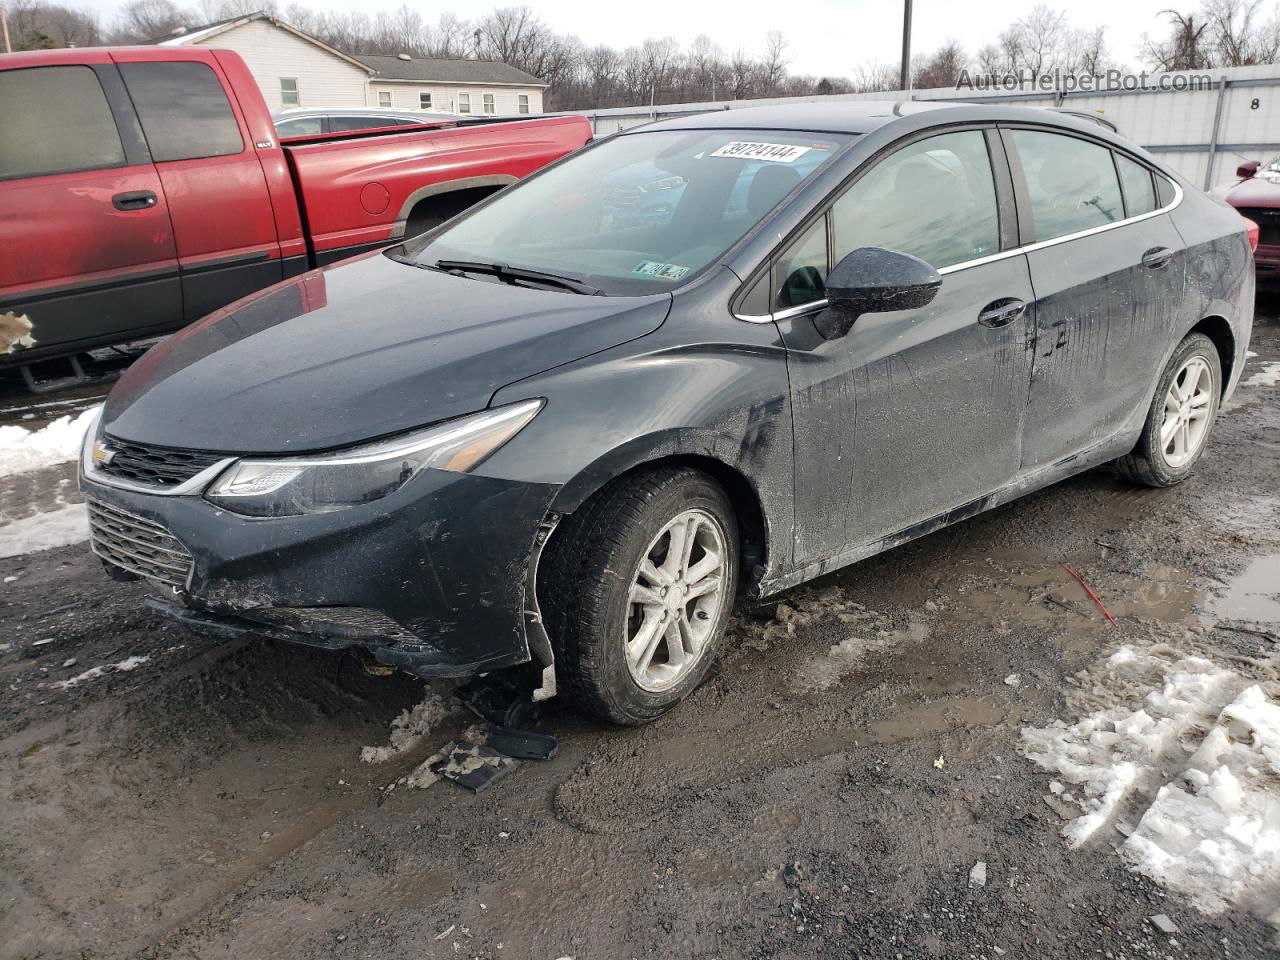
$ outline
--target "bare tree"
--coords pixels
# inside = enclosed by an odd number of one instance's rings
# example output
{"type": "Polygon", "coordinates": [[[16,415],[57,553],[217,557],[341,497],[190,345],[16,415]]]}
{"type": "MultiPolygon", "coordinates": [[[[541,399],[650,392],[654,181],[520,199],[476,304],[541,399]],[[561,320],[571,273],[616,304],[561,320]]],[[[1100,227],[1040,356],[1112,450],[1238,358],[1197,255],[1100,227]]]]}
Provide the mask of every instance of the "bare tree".
{"type": "Polygon", "coordinates": [[[132,0],[124,6],[118,17],[115,30],[111,38],[112,43],[123,43],[147,41],[168,36],[183,28],[189,28],[199,21],[192,10],[180,7],[171,0],[132,0]]]}
{"type": "Polygon", "coordinates": [[[913,74],[912,83],[914,89],[925,89],[947,87],[954,87],[968,64],[962,48],[956,41],[951,40],[928,55],[916,57],[913,64],[913,74]]]}
{"type": "Polygon", "coordinates": [[[786,69],[788,62],[785,58],[786,40],[781,31],[773,30],[766,35],[765,52],[759,70],[760,80],[764,95],[776,95],[786,76],[786,69]]]}

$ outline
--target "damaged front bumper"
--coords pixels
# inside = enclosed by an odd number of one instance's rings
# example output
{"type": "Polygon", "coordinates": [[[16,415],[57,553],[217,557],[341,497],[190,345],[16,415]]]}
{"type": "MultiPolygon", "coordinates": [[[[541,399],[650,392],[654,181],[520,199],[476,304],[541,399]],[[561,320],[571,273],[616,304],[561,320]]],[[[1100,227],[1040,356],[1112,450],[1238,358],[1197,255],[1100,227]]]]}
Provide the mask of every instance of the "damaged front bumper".
{"type": "Polygon", "coordinates": [[[550,644],[542,627],[533,588],[538,558],[557,519],[547,513],[558,487],[426,469],[397,492],[375,502],[324,513],[263,519],[238,516],[195,495],[155,495],[96,482],[82,470],[81,487],[89,503],[94,549],[114,575],[126,571],[162,585],[164,597],[151,605],[195,627],[219,633],[253,634],[333,649],[363,646],[380,662],[425,677],[462,677],[536,660],[544,671],[540,699],[555,693],[550,644]]]}

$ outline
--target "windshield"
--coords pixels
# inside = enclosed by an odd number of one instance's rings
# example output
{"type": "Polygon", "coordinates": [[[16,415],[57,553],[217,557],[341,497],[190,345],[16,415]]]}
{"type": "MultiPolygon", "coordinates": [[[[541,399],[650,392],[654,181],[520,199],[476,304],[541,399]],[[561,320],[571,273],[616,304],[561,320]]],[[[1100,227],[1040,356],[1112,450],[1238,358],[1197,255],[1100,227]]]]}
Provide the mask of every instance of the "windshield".
{"type": "Polygon", "coordinates": [[[793,189],[827,162],[851,137],[846,135],[744,130],[678,130],[615,136],[508,190],[429,239],[409,240],[402,253],[421,267],[460,261],[494,263],[572,278],[610,295],[638,295],[669,290],[715,261],[793,189]]]}

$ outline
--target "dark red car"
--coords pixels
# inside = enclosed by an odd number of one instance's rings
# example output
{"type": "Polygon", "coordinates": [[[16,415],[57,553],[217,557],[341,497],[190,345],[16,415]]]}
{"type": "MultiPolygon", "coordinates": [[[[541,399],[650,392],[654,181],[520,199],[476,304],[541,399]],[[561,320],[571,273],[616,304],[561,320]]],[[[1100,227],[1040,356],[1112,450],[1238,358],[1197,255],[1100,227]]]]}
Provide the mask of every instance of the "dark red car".
{"type": "Polygon", "coordinates": [[[1258,280],[1274,280],[1280,277],[1280,156],[1265,165],[1255,160],[1240,165],[1236,172],[1238,180],[1231,184],[1215,189],[1213,193],[1236,208],[1240,214],[1257,225],[1257,245],[1254,253],[1258,280]]]}
{"type": "Polygon", "coordinates": [[[442,121],[416,126],[288,139],[281,143],[261,93],[242,59],[233,52],[206,48],[126,47],[31,52],[0,56],[0,368],[170,331],[257,290],[305,271],[414,235],[588,142],[592,132],[584,117],[542,117],[503,121],[442,121]]]}

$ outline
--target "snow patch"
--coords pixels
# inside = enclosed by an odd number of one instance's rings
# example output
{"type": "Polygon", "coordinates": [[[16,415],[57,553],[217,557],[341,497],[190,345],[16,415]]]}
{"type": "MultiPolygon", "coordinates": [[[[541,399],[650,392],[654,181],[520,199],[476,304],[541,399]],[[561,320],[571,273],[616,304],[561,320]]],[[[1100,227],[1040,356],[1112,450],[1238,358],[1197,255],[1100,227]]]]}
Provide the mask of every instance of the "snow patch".
{"type": "Polygon", "coordinates": [[[1262,369],[1243,382],[1242,386],[1275,386],[1280,383],[1280,362],[1267,362],[1262,365],[1262,369]]]}
{"type": "Polygon", "coordinates": [[[1085,842],[1106,825],[1138,819],[1119,853],[1132,868],[1190,897],[1201,910],[1214,914],[1236,905],[1280,921],[1280,685],[1273,679],[1260,682],[1208,659],[1162,648],[1140,651],[1126,644],[1095,670],[1083,675],[1089,698],[1110,693],[1112,705],[1069,725],[1059,720],[1048,728],[1022,730],[1022,751],[1033,761],[1081,788],[1060,798],[1081,807],[1082,815],[1069,821],[1062,831],[1073,847],[1085,842]]]}
{"type": "Polygon", "coordinates": [[[103,665],[91,668],[76,676],[63,681],[54,682],[51,686],[64,690],[73,688],[84,682],[101,677],[109,673],[129,672],[150,661],[150,656],[143,655],[141,656],[131,656],[117,663],[103,665]]]}
{"type": "Polygon", "coordinates": [[[0,558],[13,557],[77,543],[87,540],[89,536],[87,509],[85,503],[61,503],[56,509],[35,514],[0,525],[0,558]]]}
{"type": "Polygon", "coordinates": [[[14,475],[74,460],[78,455],[86,432],[101,407],[95,406],[75,416],[65,415],[38,430],[31,431],[16,425],[0,426],[0,476],[14,475]]]}
{"type": "Polygon", "coordinates": [[[371,764],[383,763],[416,747],[453,709],[452,701],[440,691],[428,689],[423,700],[412,708],[404,710],[391,723],[388,745],[379,747],[367,746],[361,749],[361,761],[371,764]]]}

